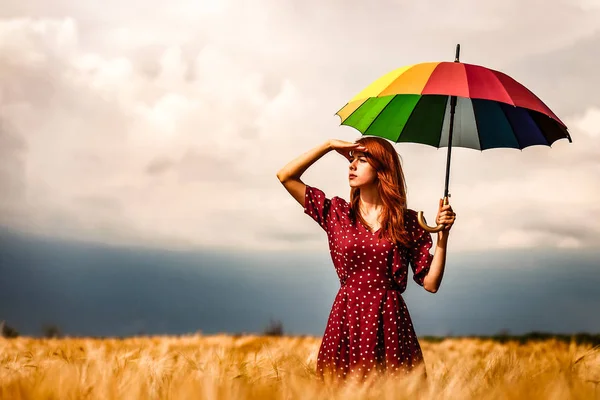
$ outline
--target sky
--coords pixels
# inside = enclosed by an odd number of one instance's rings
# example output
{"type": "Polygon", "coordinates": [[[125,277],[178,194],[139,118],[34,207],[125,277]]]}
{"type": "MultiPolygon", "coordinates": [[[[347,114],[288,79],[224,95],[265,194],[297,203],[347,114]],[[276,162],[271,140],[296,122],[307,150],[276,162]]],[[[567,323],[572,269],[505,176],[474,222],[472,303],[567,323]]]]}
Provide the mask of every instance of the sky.
{"type": "MultiPolygon", "coordinates": [[[[65,239],[74,238],[124,246],[139,245],[169,249],[213,249],[254,251],[327,250],[323,234],[276,178],[276,172],[292,159],[331,138],[353,141],[361,136],[354,128],[340,126],[336,112],[372,81],[399,66],[428,61],[453,61],[456,43],[461,43],[461,61],[481,65],[507,73],[537,94],[568,126],[573,142],[562,139],[548,146],[480,151],[453,147],[450,181],[451,204],[457,215],[448,248],[457,253],[489,249],[560,248],[596,248],[599,239],[600,189],[600,75],[596,50],[600,45],[600,2],[596,1],[395,1],[218,1],[176,0],[169,2],[107,1],[100,4],[70,0],[6,0],[0,11],[0,191],[0,224],[11,229],[65,239]]],[[[408,205],[433,220],[444,189],[446,150],[411,143],[397,145],[408,184],[408,205]]],[[[302,177],[303,182],[348,199],[347,162],[333,151],[315,163],[302,177]]]]}

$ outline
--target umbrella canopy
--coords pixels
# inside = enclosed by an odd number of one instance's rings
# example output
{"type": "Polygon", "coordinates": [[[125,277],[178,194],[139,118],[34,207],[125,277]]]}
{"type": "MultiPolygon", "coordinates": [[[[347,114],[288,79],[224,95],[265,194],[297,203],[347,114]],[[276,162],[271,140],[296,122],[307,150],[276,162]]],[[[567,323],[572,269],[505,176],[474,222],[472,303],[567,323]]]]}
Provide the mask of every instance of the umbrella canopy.
{"type": "Polygon", "coordinates": [[[571,143],[571,138],[564,123],[531,91],[504,73],[476,65],[457,62],[430,62],[406,66],[395,70],[378,79],[352,99],[336,113],[341,119],[342,125],[352,126],[364,134],[383,137],[395,142],[416,142],[440,148],[448,145],[450,126],[451,96],[457,96],[455,130],[451,145],[480,150],[495,148],[514,148],[521,149],[534,145],[551,145],[556,139],[567,138],[571,143]]]}

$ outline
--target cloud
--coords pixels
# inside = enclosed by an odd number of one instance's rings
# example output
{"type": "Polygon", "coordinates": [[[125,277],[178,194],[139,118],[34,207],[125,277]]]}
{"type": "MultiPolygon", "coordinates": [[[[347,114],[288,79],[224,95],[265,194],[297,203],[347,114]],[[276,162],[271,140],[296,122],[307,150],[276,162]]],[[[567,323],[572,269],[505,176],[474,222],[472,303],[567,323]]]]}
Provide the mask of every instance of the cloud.
{"type": "MultiPolygon", "coordinates": [[[[597,95],[596,89],[600,84],[600,78],[596,72],[600,67],[600,60],[592,56],[600,44],[600,25],[596,22],[593,26],[593,30],[587,34],[570,40],[567,45],[558,46],[553,50],[525,56],[518,60],[514,60],[507,68],[516,79],[526,79],[527,86],[542,99],[551,108],[557,113],[569,115],[580,115],[591,107],[600,108],[600,99],[597,95]]],[[[597,17],[599,8],[590,13],[597,17]]]]}
{"type": "Polygon", "coordinates": [[[590,108],[586,110],[580,118],[574,121],[574,125],[576,129],[580,131],[587,136],[594,140],[600,137],[600,107],[598,108],[590,108]]]}
{"type": "MultiPolygon", "coordinates": [[[[588,220],[596,211],[597,188],[589,184],[598,180],[598,104],[590,91],[596,75],[592,49],[598,42],[597,25],[600,9],[556,0],[542,13],[534,2],[483,3],[464,0],[457,6],[439,2],[279,2],[264,0],[253,3],[180,1],[150,4],[146,14],[139,15],[139,4],[108,1],[100,7],[65,0],[49,3],[31,0],[7,3],[0,11],[1,134],[0,186],[5,195],[0,202],[0,223],[30,232],[124,244],[142,244],[172,248],[211,247],[254,249],[325,249],[324,235],[274,177],[277,170],[293,158],[332,137],[352,141],[359,136],[352,128],[340,127],[335,112],[372,80],[400,65],[435,59],[453,59],[455,42],[463,44],[463,61],[503,69],[540,94],[571,128],[573,143],[555,143],[553,147],[479,152],[457,148],[453,152],[450,186],[452,204],[459,216],[451,238],[453,251],[529,246],[594,246],[600,234],[588,220]],[[565,230],[575,219],[583,231],[565,230]]],[[[396,145],[402,157],[409,188],[409,207],[422,210],[433,220],[445,178],[446,151],[409,144],[396,145]]],[[[329,195],[347,197],[346,162],[332,152],[311,167],[302,180],[323,189],[329,195]]]]}
{"type": "Polygon", "coordinates": [[[12,206],[23,198],[26,188],[25,184],[26,174],[26,169],[25,160],[27,153],[27,146],[24,140],[19,134],[18,129],[6,119],[3,114],[0,114],[0,186],[2,189],[2,196],[0,196],[0,215],[5,215],[11,212],[12,206]]]}

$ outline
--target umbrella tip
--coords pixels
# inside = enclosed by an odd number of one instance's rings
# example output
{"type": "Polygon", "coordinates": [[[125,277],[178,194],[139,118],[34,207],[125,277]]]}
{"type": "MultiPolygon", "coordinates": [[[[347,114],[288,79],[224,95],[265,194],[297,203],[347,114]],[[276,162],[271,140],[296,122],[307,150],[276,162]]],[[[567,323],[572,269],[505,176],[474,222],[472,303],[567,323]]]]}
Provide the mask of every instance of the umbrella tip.
{"type": "Polygon", "coordinates": [[[457,44],[456,47],[455,62],[459,62],[460,46],[460,44],[457,44]]]}

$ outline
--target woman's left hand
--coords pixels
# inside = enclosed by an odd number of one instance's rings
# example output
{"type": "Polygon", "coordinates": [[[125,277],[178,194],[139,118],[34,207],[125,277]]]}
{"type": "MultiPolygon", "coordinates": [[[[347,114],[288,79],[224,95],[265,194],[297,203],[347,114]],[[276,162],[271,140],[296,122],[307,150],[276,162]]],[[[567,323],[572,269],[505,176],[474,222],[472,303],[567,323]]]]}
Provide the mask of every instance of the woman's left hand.
{"type": "Polygon", "coordinates": [[[454,223],[457,215],[453,211],[451,205],[443,205],[443,199],[440,199],[439,204],[438,213],[436,219],[436,224],[442,224],[446,225],[443,231],[449,231],[454,223]]]}

